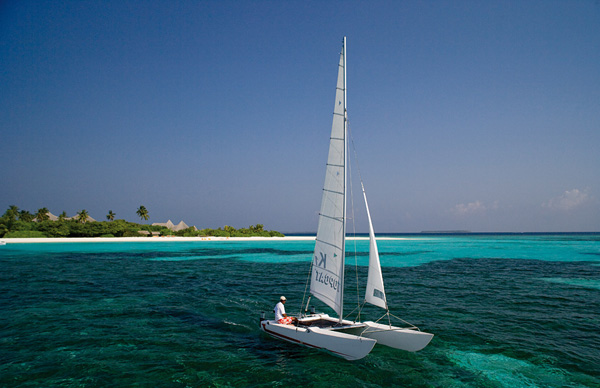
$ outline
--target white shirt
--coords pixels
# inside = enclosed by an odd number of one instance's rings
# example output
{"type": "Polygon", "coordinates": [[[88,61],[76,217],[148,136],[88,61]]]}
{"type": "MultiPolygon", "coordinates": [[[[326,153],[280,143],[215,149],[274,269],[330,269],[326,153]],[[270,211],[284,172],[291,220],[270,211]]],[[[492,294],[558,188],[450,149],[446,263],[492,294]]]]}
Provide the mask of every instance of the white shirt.
{"type": "Polygon", "coordinates": [[[284,305],[282,302],[278,302],[274,309],[275,316],[275,320],[278,321],[284,317],[285,311],[284,305]]]}

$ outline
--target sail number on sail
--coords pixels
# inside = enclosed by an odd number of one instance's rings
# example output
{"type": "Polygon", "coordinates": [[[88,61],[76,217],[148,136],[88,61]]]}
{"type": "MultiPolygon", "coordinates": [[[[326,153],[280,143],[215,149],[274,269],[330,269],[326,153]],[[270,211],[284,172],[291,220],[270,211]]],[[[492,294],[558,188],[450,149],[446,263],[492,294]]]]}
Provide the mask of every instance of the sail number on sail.
{"type": "Polygon", "coordinates": [[[315,281],[327,285],[331,288],[336,291],[338,291],[339,283],[339,279],[337,279],[322,271],[315,270],[315,281]]]}
{"type": "Polygon", "coordinates": [[[339,277],[334,275],[333,276],[326,272],[327,271],[326,267],[327,253],[319,252],[320,256],[320,260],[315,254],[314,259],[314,266],[319,267],[325,269],[323,270],[314,269],[315,277],[315,281],[323,284],[328,286],[337,292],[340,284],[339,277]]]}

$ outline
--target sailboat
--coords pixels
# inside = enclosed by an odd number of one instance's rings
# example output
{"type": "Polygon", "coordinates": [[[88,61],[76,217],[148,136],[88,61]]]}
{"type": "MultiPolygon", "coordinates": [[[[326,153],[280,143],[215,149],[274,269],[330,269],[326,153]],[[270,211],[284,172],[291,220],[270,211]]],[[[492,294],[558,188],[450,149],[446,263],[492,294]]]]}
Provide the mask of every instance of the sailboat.
{"type": "Polygon", "coordinates": [[[348,360],[358,360],[368,355],[376,344],[413,352],[423,349],[431,341],[433,334],[422,332],[416,326],[402,327],[392,326],[384,286],[376,240],[364,188],[361,184],[369,226],[369,237],[370,243],[368,276],[365,294],[365,302],[386,310],[387,322],[381,323],[381,318],[377,321],[369,321],[363,322],[344,319],[344,272],[346,229],[346,199],[348,172],[347,166],[348,132],[348,123],[346,105],[346,37],[344,37],[342,50],[340,55],[332,129],[314,253],[312,262],[310,294],[323,302],[334,310],[338,317],[332,317],[327,314],[311,312],[307,313],[310,297],[304,312],[298,319],[297,324],[281,324],[274,320],[268,320],[261,316],[260,325],[261,330],[276,338],[318,349],[322,349],[348,360]]]}

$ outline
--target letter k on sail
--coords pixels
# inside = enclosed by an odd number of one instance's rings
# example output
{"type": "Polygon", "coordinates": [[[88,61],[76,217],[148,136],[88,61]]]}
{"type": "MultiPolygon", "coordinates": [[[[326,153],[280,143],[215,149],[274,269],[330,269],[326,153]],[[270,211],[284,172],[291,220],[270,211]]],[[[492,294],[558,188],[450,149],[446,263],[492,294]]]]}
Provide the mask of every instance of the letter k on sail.
{"type": "Polygon", "coordinates": [[[319,267],[326,268],[326,254],[322,253],[324,252],[320,252],[319,251],[321,258],[320,262],[316,255],[315,256],[315,265],[319,267]]]}

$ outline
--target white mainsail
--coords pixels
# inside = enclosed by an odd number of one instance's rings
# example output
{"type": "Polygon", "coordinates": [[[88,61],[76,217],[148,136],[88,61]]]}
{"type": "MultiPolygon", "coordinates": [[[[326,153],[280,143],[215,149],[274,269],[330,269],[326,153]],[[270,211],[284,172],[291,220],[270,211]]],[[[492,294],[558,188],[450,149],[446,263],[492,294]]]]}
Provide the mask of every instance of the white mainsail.
{"type": "Polygon", "coordinates": [[[365,296],[365,300],[369,303],[388,310],[384,287],[382,274],[377,245],[369,209],[365,190],[361,182],[369,226],[369,237],[370,241],[369,260],[368,276],[365,296]]]}
{"type": "Polygon", "coordinates": [[[340,56],[336,94],[328,158],[319,219],[313,262],[310,292],[333,309],[341,318],[343,313],[344,260],[345,252],[346,182],[346,116],[345,40],[340,56]]]}

